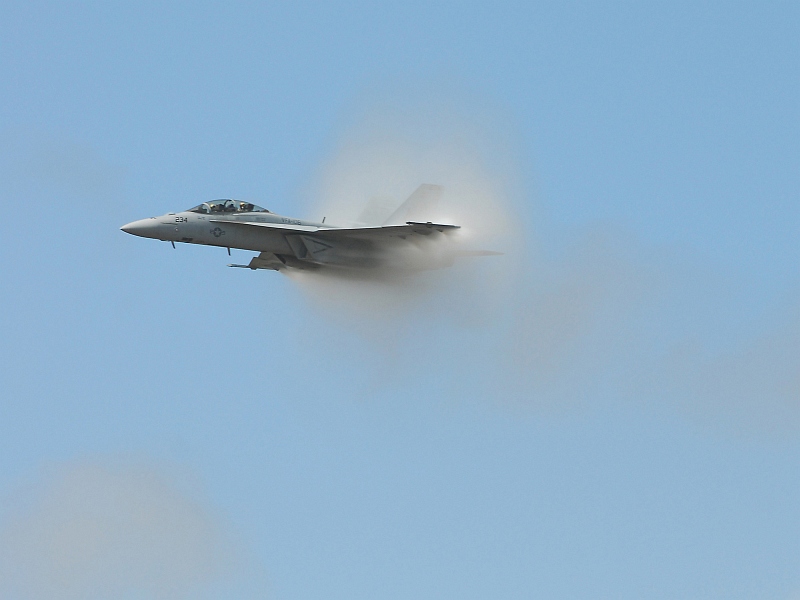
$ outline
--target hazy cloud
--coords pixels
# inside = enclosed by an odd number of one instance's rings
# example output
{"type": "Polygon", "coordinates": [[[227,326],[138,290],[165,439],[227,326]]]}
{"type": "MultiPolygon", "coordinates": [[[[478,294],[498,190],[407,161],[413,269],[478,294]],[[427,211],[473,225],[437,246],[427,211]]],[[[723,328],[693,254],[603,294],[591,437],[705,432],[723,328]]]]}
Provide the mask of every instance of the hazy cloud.
{"type": "MultiPolygon", "coordinates": [[[[33,486],[13,498],[12,506],[0,532],[0,597],[24,600],[83,600],[107,598],[208,598],[216,590],[240,587],[242,577],[250,577],[244,555],[225,523],[204,504],[182,490],[174,478],[148,466],[116,465],[85,462],[61,465],[52,469],[33,486]]],[[[261,597],[251,593],[241,597],[261,597]]]]}

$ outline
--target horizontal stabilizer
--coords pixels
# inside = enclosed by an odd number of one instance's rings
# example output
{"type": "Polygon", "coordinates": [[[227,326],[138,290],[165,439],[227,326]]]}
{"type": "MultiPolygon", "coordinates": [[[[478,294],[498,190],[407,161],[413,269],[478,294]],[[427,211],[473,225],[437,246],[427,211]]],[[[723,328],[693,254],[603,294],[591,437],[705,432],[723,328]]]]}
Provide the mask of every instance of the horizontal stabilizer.
{"type": "Polygon", "coordinates": [[[504,253],[495,251],[485,250],[464,250],[456,253],[455,256],[460,257],[467,257],[490,256],[499,256],[504,255],[504,253]]]}
{"type": "Polygon", "coordinates": [[[460,226],[455,225],[432,223],[407,222],[403,225],[388,225],[372,227],[320,229],[318,233],[330,238],[342,237],[356,239],[368,239],[374,241],[378,241],[390,238],[406,238],[413,235],[429,235],[435,232],[445,232],[460,229],[460,226]]]}
{"type": "Polygon", "coordinates": [[[278,255],[268,252],[262,252],[257,256],[252,258],[248,265],[230,264],[227,266],[238,268],[248,268],[254,270],[261,269],[278,271],[286,267],[286,263],[278,255]]]}
{"type": "Polygon", "coordinates": [[[440,224],[429,222],[418,222],[408,221],[406,225],[414,226],[418,226],[425,227],[429,229],[433,228],[439,231],[442,231],[446,229],[459,229],[461,226],[446,224],[440,224]]]}

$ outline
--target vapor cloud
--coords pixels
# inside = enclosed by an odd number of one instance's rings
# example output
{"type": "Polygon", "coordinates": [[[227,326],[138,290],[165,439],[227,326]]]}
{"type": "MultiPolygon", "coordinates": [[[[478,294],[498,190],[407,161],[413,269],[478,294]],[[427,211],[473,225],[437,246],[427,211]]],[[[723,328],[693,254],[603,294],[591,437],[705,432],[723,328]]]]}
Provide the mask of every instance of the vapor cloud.
{"type": "Polygon", "coordinates": [[[763,430],[773,430],[797,427],[800,422],[800,300],[792,310],[786,311],[775,319],[780,324],[716,353],[709,353],[701,340],[692,340],[675,349],[668,362],[666,381],[675,385],[677,396],[685,398],[682,406],[705,420],[722,420],[737,428],[754,425],[763,430]]]}
{"type": "MultiPolygon", "coordinates": [[[[437,98],[403,97],[399,100],[376,102],[353,118],[308,190],[316,201],[311,214],[341,225],[381,223],[420,183],[442,184],[444,200],[419,218],[463,225],[463,247],[503,251],[505,256],[462,259],[449,269],[399,277],[381,275],[350,281],[337,277],[301,274],[295,277],[307,300],[329,319],[361,334],[375,352],[378,372],[435,372],[468,394],[480,394],[495,401],[530,407],[571,407],[599,401],[650,401],[653,397],[711,422],[728,420],[761,426],[776,422],[800,426],[800,326],[795,315],[777,316],[778,331],[722,348],[709,330],[697,329],[679,314],[685,306],[701,322],[727,301],[708,288],[703,301],[692,307],[697,290],[691,272],[611,226],[597,226],[554,250],[545,247],[521,208],[533,201],[523,190],[511,128],[483,111],[455,105],[437,98]],[[457,359],[442,359],[454,342],[460,344],[457,359]],[[426,343],[419,343],[413,332],[427,331],[426,343]]],[[[725,327],[735,331],[741,323],[729,322],[725,327]]]]}
{"type": "MultiPolygon", "coordinates": [[[[308,298],[326,298],[319,307],[335,318],[366,317],[371,331],[396,328],[402,320],[438,313],[447,305],[446,314],[456,319],[481,319],[493,303],[492,297],[507,297],[513,270],[523,239],[513,205],[520,195],[511,143],[494,120],[467,119],[463,107],[455,106],[442,99],[425,96],[401,106],[394,104],[369,108],[355,118],[307,190],[311,201],[310,214],[341,226],[382,224],[422,183],[442,185],[442,196],[436,203],[414,207],[400,220],[421,220],[460,225],[461,229],[447,236],[459,251],[486,250],[506,253],[499,262],[496,257],[457,258],[453,268],[412,275],[377,271],[367,276],[296,274],[296,281],[309,292],[308,298]]],[[[423,250],[437,252],[436,245],[423,250]]]]}
{"type": "Polygon", "coordinates": [[[34,485],[15,497],[0,529],[0,597],[22,600],[85,600],[107,598],[144,598],[169,599],[218,597],[213,593],[241,585],[241,578],[251,576],[243,566],[245,557],[229,529],[209,508],[182,491],[172,478],[151,467],[84,462],[54,467],[34,485]]]}

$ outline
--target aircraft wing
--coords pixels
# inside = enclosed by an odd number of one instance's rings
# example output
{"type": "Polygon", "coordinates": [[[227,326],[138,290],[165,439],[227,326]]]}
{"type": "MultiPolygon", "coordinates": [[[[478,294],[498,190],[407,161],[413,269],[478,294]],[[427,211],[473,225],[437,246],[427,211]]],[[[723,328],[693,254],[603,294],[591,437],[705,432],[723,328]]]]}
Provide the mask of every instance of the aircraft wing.
{"type": "Polygon", "coordinates": [[[315,268],[321,266],[356,268],[378,267],[382,264],[382,250],[390,245],[403,244],[412,239],[422,239],[435,234],[440,235],[460,228],[454,225],[432,223],[408,222],[403,225],[392,225],[346,228],[338,228],[313,225],[305,225],[212,219],[211,222],[223,223],[227,226],[245,227],[282,233],[293,254],[277,254],[263,253],[246,265],[231,265],[260,269],[281,270],[285,267],[294,268],[315,268]]]}
{"type": "Polygon", "coordinates": [[[414,222],[408,222],[403,225],[391,225],[348,228],[333,228],[304,225],[242,221],[234,221],[219,219],[211,219],[210,222],[241,226],[269,229],[281,231],[287,234],[299,234],[324,237],[330,239],[354,239],[374,241],[378,242],[383,239],[394,238],[404,239],[413,235],[421,235],[426,236],[436,232],[452,231],[460,228],[460,226],[445,224],[414,222]]]}

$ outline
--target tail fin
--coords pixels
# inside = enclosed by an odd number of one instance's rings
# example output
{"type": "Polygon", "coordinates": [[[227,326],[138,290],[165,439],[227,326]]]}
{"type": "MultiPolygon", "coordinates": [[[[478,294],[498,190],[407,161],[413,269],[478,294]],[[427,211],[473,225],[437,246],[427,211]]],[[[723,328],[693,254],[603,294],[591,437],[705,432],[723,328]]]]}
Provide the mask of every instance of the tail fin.
{"type": "Polygon", "coordinates": [[[412,193],[410,197],[395,210],[386,220],[383,225],[396,224],[403,224],[407,222],[416,220],[425,221],[429,220],[430,210],[440,201],[442,193],[442,187],[438,185],[428,184],[422,184],[412,193]]]}

